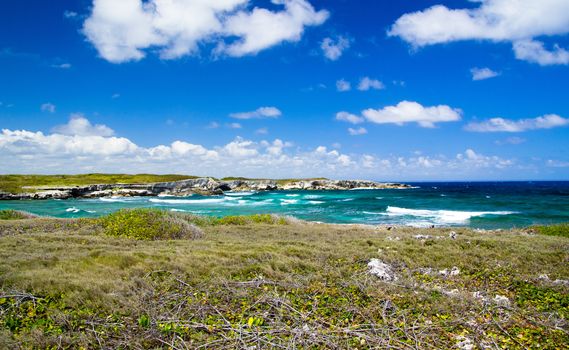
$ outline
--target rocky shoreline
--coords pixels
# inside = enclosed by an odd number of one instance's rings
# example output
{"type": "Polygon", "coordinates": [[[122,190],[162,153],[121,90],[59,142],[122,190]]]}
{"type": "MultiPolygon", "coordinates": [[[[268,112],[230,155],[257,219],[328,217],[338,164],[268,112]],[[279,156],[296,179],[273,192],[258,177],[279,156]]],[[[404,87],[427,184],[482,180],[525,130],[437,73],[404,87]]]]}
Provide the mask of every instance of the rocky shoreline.
{"type": "Polygon", "coordinates": [[[229,191],[271,191],[294,190],[345,190],[368,189],[404,189],[411,188],[410,185],[395,183],[381,183],[372,181],[356,180],[305,180],[284,182],[275,180],[242,180],[222,181],[207,177],[171,182],[162,182],[142,184],[99,184],[80,186],[51,186],[29,187],[30,192],[18,193],[12,193],[0,192],[0,200],[31,200],[54,199],[87,198],[145,196],[188,196],[193,194],[208,195],[219,195],[229,191]]]}

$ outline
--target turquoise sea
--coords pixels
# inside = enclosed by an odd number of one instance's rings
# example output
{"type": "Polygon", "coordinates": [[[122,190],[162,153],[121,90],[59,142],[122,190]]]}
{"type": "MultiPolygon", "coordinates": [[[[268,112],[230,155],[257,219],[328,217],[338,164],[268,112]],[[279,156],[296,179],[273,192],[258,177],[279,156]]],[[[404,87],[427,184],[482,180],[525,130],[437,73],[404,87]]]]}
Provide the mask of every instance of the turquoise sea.
{"type": "Polygon", "coordinates": [[[33,201],[0,201],[0,209],[18,209],[41,215],[64,218],[93,217],[104,215],[122,208],[148,207],[174,211],[216,216],[270,213],[293,216],[300,219],[329,223],[372,224],[423,226],[467,226],[479,228],[507,228],[541,224],[569,222],[569,181],[557,182],[489,182],[455,183],[411,183],[415,188],[402,190],[305,191],[253,192],[229,192],[222,196],[158,197],[107,198],[33,201]]]}

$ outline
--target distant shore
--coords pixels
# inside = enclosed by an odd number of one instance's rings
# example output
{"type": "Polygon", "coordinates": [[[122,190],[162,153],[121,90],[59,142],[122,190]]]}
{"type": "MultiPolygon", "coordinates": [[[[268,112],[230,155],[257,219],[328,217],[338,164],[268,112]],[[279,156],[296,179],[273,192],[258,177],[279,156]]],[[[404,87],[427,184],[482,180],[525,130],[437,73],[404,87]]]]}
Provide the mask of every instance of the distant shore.
{"type": "Polygon", "coordinates": [[[209,195],[218,195],[228,191],[270,191],[293,190],[343,190],[366,189],[406,189],[412,186],[399,183],[385,183],[363,180],[331,180],[322,178],[308,179],[260,179],[230,178],[218,179],[210,177],[184,177],[180,175],[135,175],[90,174],[86,175],[63,175],[47,176],[8,175],[0,176],[0,200],[64,199],[73,198],[90,198],[144,196],[186,196],[194,194],[209,195]]]}

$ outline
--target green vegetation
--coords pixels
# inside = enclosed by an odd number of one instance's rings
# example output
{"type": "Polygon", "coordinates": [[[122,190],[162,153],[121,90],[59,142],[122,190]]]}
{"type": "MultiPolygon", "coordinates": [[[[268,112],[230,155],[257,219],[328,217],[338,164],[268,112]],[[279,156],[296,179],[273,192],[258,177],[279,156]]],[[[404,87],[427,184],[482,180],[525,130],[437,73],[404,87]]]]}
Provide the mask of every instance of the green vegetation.
{"type": "Polygon", "coordinates": [[[27,219],[36,217],[36,215],[29,213],[21,211],[15,210],[0,210],[0,220],[16,220],[27,219]]]}
{"type": "Polygon", "coordinates": [[[11,193],[31,192],[33,189],[23,187],[58,186],[72,186],[96,184],[109,184],[122,183],[126,184],[141,183],[168,182],[196,178],[195,176],[179,175],[162,175],[140,174],[135,175],[121,174],[83,174],[79,175],[0,175],[0,191],[11,193]]]}
{"type": "Polygon", "coordinates": [[[449,238],[450,229],[399,228],[391,230],[361,226],[310,224],[267,215],[244,217],[206,218],[180,213],[162,213],[154,211],[125,211],[102,219],[68,220],[40,218],[0,222],[0,348],[150,348],[154,349],[217,348],[383,348],[412,349],[457,348],[460,342],[471,343],[475,348],[540,349],[562,349],[569,343],[569,238],[531,234],[521,230],[483,233],[465,229],[454,229],[458,234],[456,239],[449,238]],[[123,223],[128,227],[150,226],[159,233],[170,220],[197,225],[205,232],[200,239],[152,240],[121,234],[109,236],[104,222],[123,223]],[[368,273],[367,263],[375,257],[390,266],[398,279],[386,282],[368,273]],[[417,234],[430,235],[430,239],[415,239],[417,234]],[[458,268],[456,274],[440,273],[458,268]],[[134,212],[144,219],[133,218],[134,212]]]}
{"type": "Polygon", "coordinates": [[[532,228],[537,232],[537,233],[542,235],[557,236],[569,238],[569,223],[554,225],[546,226],[536,226],[532,228]]]}
{"type": "Polygon", "coordinates": [[[100,219],[105,233],[110,236],[119,237],[124,237],[142,240],[157,240],[180,239],[187,238],[194,239],[202,236],[202,231],[196,226],[179,216],[168,212],[155,209],[122,209],[107,216],[100,219]]]}
{"type": "MultiPolygon", "coordinates": [[[[305,181],[327,180],[327,178],[306,178],[302,179],[298,178],[299,179],[275,179],[276,183],[280,185],[284,185],[292,182],[305,181]]],[[[248,181],[255,181],[272,180],[270,179],[249,178],[239,177],[226,177],[221,179],[221,180],[226,181],[233,181],[237,180],[248,181]]]]}

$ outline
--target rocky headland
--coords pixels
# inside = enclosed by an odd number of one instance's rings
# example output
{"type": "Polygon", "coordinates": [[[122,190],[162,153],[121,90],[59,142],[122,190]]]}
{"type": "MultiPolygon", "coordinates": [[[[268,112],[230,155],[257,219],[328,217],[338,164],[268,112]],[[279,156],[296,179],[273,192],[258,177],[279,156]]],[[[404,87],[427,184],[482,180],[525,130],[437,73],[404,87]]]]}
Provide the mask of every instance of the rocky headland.
{"type": "Polygon", "coordinates": [[[412,186],[398,183],[384,183],[360,180],[293,180],[289,181],[277,180],[237,180],[225,181],[207,177],[169,182],[146,183],[132,184],[99,184],[76,186],[49,186],[23,187],[24,192],[18,193],[0,192],[0,200],[60,199],[77,198],[94,198],[118,196],[188,196],[193,194],[208,195],[219,195],[229,191],[270,191],[293,190],[344,190],[367,189],[406,189],[412,186]]]}

